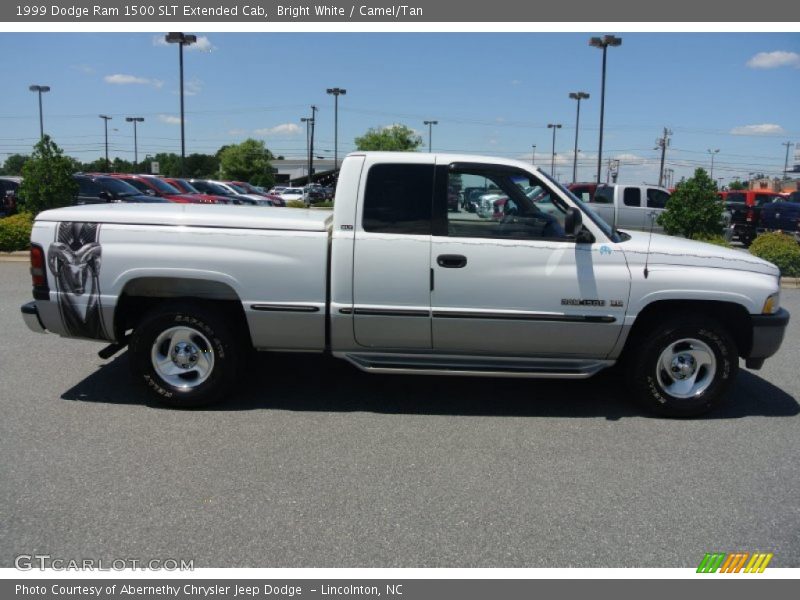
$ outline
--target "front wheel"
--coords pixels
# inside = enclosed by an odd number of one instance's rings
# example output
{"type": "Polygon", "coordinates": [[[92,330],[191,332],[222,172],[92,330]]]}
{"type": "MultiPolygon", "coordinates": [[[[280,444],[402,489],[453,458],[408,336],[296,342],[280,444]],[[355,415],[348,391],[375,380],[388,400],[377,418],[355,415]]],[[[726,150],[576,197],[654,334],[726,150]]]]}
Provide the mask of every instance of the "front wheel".
{"type": "Polygon", "coordinates": [[[227,319],[200,304],[188,303],[170,303],[157,308],[146,315],[134,332],[130,342],[131,364],[134,374],[142,379],[151,393],[160,403],[179,408],[192,408],[204,406],[220,401],[235,387],[240,354],[236,341],[231,333],[235,328],[231,327],[227,319]]]}
{"type": "Polygon", "coordinates": [[[679,318],[667,322],[651,331],[637,350],[636,356],[629,364],[629,381],[638,401],[652,411],[664,416],[675,417],[689,417],[704,414],[719,405],[725,398],[738,372],[738,354],[734,340],[724,327],[710,319],[706,320],[679,318]]]}

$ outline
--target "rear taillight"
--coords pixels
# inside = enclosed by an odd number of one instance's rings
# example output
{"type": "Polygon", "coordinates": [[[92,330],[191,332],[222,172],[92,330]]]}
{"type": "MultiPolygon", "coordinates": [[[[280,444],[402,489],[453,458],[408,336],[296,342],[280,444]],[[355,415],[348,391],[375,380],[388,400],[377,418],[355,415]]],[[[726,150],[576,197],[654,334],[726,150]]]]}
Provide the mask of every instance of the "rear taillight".
{"type": "Polygon", "coordinates": [[[45,266],[45,255],[42,247],[35,244],[31,246],[30,253],[30,263],[31,261],[30,273],[32,277],[32,283],[34,287],[38,287],[47,286],[47,280],[45,266]]]}
{"type": "Polygon", "coordinates": [[[753,210],[751,209],[752,210],[748,210],[746,217],[747,222],[751,223],[755,221],[755,214],[753,210]]]}
{"type": "Polygon", "coordinates": [[[47,281],[46,268],[46,258],[45,253],[42,247],[36,244],[32,244],[30,251],[30,260],[31,264],[30,271],[32,279],[33,291],[33,297],[37,300],[49,300],[49,289],[47,281]]]}

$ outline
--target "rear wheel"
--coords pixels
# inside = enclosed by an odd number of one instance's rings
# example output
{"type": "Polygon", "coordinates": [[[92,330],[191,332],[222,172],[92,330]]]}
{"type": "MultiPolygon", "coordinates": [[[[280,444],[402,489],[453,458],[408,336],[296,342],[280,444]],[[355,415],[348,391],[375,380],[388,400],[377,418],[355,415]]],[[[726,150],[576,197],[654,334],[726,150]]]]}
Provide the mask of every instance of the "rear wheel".
{"type": "Polygon", "coordinates": [[[130,342],[131,365],[135,375],[141,378],[158,401],[173,407],[190,408],[205,406],[220,401],[233,390],[237,381],[237,373],[242,353],[232,333],[235,329],[227,319],[200,303],[168,303],[153,310],[144,317],[134,332],[130,342]]]}
{"type": "Polygon", "coordinates": [[[629,381],[638,401],[650,410],[664,416],[677,417],[690,417],[706,413],[720,404],[725,398],[738,372],[738,355],[734,340],[724,327],[710,319],[695,319],[677,318],[669,321],[651,330],[639,347],[635,356],[628,364],[629,381]]]}

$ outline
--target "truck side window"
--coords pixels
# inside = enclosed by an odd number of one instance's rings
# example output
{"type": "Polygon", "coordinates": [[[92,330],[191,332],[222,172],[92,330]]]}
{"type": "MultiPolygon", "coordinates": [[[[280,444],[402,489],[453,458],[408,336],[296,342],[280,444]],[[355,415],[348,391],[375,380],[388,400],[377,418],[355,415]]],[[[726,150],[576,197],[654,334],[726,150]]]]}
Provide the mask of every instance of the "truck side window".
{"type": "Polygon", "coordinates": [[[434,171],[434,165],[410,164],[377,164],[369,169],[364,202],[362,223],[364,231],[380,233],[431,235],[431,229],[434,171]]]}
{"type": "Polygon", "coordinates": [[[665,208],[670,196],[667,192],[653,188],[647,188],[647,207],[661,209],[665,208]]]}
{"type": "Polygon", "coordinates": [[[634,187],[625,187],[624,192],[623,201],[625,206],[637,207],[641,207],[641,189],[634,187]]]}
{"type": "Polygon", "coordinates": [[[613,204],[613,196],[614,192],[613,188],[605,186],[599,186],[596,190],[592,202],[600,204],[613,204]]]}

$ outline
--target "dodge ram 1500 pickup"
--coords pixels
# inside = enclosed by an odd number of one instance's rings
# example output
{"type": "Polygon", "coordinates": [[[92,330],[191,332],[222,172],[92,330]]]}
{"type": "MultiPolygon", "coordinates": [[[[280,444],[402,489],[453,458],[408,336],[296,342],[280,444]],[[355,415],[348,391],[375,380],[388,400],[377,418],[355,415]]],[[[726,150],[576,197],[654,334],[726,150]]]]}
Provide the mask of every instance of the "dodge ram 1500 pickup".
{"type": "Polygon", "coordinates": [[[458,155],[411,153],[352,153],[342,162],[333,211],[219,205],[96,205],[49,210],[38,215],[32,231],[31,262],[34,301],[22,306],[23,318],[33,331],[110,342],[99,354],[107,358],[128,345],[132,370],[161,402],[178,407],[200,406],[232,395],[241,365],[250,350],[328,352],[367,372],[495,377],[585,378],[619,363],[627,374],[633,395],[653,411],[670,416],[692,416],[708,410],[722,400],[735,379],[741,356],[749,368],[757,368],[780,347],[789,316],[780,306],[779,272],[774,265],[742,252],[678,238],[615,229],[543,171],[515,160],[458,155]],[[507,199],[499,220],[482,219],[474,213],[448,211],[448,190],[470,188],[499,189],[507,199]],[[541,188],[534,201],[526,190],[541,188]]]}

